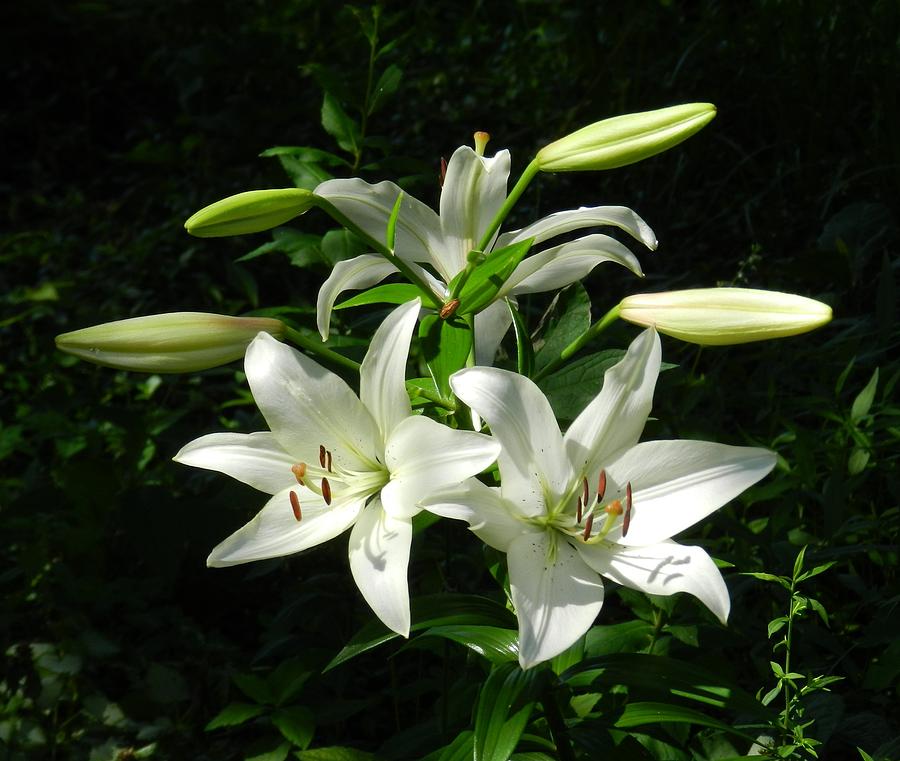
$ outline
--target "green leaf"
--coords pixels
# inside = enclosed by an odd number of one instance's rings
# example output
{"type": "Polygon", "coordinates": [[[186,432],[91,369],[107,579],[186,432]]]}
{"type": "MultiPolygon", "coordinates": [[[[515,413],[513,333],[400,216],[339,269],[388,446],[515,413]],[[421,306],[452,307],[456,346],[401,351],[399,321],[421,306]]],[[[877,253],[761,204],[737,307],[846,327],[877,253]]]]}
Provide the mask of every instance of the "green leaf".
{"type": "Polygon", "coordinates": [[[816,566],[810,570],[803,573],[797,580],[799,582],[804,581],[825,572],[835,565],[837,561],[830,561],[823,564],[816,566]]]}
{"type": "Polygon", "coordinates": [[[465,321],[455,317],[445,320],[434,314],[429,314],[421,320],[419,328],[419,337],[421,341],[423,356],[434,381],[441,395],[448,398],[453,397],[449,382],[449,377],[456,371],[465,367],[472,347],[472,333],[465,321]]]}
{"type": "Polygon", "coordinates": [[[335,310],[366,305],[376,303],[403,304],[408,302],[420,295],[418,288],[410,283],[392,283],[374,287],[333,306],[335,310]]]}
{"type": "Polygon", "coordinates": [[[493,668],[481,691],[475,713],[475,735],[473,761],[507,761],[514,750],[531,714],[534,702],[525,702],[524,706],[520,698],[539,676],[539,671],[522,671],[517,664],[500,664],[493,668]]]}
{"type": "Polygon", "coordinates": [[[648,702],[635,702],[626,705],[623,712],[616,720],[614,726],[621,729],[627,729],[645,725],[657,724],[666,722],[677,723],[684,723],[714,728],[740,737],[751,742],[755,740],[754,736],[745,733],[717,719],[708,716],[696,710],[670,703],[648,702]]]}
{"type": "Polygon", "coordinates": [[[246,761],[284,761],[290,753],[291,748],[289,743],[282,743],[276,748],[274,750],[251,756],[246,757],[246,761]]]}
{"type": "Polygon", "coordinates": [[[848,460],[847,470],[849,475],[857,475],[864,470],[870,458],[870,452],[861,448],[855,448],[852,452],[848,460]]]}
{"type": "Polygon", "coordinates": [[[788,622],[788,617],[779,617],[769,622],[767,628],[767,634],[769,638],[782,629],[788,622]]]}
{"type": "Polygon", "coordinates": [[[764,572],[744,572],[739,575],[743,575],[750,576],[765,581],[773,582],[778,584],[788,591],[791,589],[791,580],[787,578],[764,572]]]}
{"type": "Polygon", "coordinates": [[[311,712],[303,706],[292,706],[279,709],[271,716],[272,723],[279,729],[283,737],[299,748],[305,749],[312,739],[314,731],[314,723],[311,712]]]}
{"type": "Polygon", "coordinates": [[[465,646],[494,663],[512,662],[518,660],[518,636],[516,630],[489,626],[478,626],[450,625],[433,627],[424,632],[422,636],[436,636],[446,638],[465,646]]]}
{"type": "MultiPolygon", "coordinates": [[[[517,627],[515,617],[503,606],[487,598],[471,595],[449,593],[419,597],[411,601],[412,632],[444,625],[480,625],[513,628],[517,627]]],[[[327,671],[374,647],[399,637],[396,633],[389,630],[378,620],[373,620],[362,628],[326,667],[327,671]]]]}
{"type": "Polygon", "coordinates": [[[339,746],[332,746],[330,747],[299,751],[295,755],[299,761],[371,761],[375,758],[373,754],[347,747],[339,746]]]}
{"type": "Polygon", "coordinates": [[[515,306],[507,299],[506,304],[511,315],[513,322],[517,347],[517,372],[526,377],[531,377],[534,371],[534,354],[530,336],[528,332],[527,327],[521,314],[515,306]]]}
{"type": "Polygon", "coordinates": [[[270,704],[274,703],[274,699],[269,688],[267,681],[255,675],[237,673],[232,675],[232,679],[239,689],[256,702],[264,704],[270,704]]]}
{"type": "Polygon", "coordinates": [[[538,382],[541,389],[547,397],[558,419],[565,421],[572,421],[597,394],[602,387],[604,373],[624,356],[624,350],[606,350],[577,359],[538,382]]]}
{"type": "Polygon", "coordinates": [[[633,620],[617,624],[594,626],[586,633],[585,652],[588,657],[595,657],[627,651],[631,652],[645,648],[650,644],[655,627],[650,623],[640,620],[633,620]]]}
{"type": "Polygon", "coordinates": [[[358,155],[361,135],[359,126],[344,110],[335,97],[326,92],[321,111],[321,122],[324,129],[333,137],[341,148],[354,156],[358,155]]]}
{"type": "Polygon", "coordinates": [[[342,166],[349,167],[352,165],[343,158],[335,154],[315,148],[306,146],[277,146],[265,150],[258,155],[261,157],[272,157],[289,156],[303,162],[311,162],[335,166],[342,166]]]}
{"type": "Polygon", "coordinates": [[[797,580],[802,571],[804,561],[807,548],[807,546],[801,547],[801,549],[795,559],[792,576],[794,580],[797,580]]]}
{"type": "Polygon", "coordinates": [[[777,685],[766,693],[761,700],[762,705],[767,706],[780,694],[782,689],[783,683],[779,681],[777,685]]]}
{"type": "Polygon", "coordinates": [[[322,238],[321,249],[325,262],[332,266],[340,261],[350,259],[363,253],[366,247],[358,237],[346,229],[328,231],[322,238]]]}
{"type": "Polygon", "coordinates": [[[543,343],[535,356],[535,366],[538,371],[546,365],[560,356],[562,351],[589,328],[591,323],[590,298],[581,283],[575,283],[561,292],[556,296],[555,309],[544,332],[543,343]]]}
{"type": "Polygon", "coordinates": [[[284,660],[272,673],[267,681],[275,705],[282,705],[292,700],[301,692],[304,685],[313,672],[305,659],[298,657],[284,660]]]}
{"type": "MultiPolygon", "coordinates": [[[[533,239],[528,239],[494,251],[487,255],[482,263],[477,266],[466,281],[459,294],[460,305],[457,314],[464,315],[479,312],[493,301],[502,286],[528,252],[533,239]]],[[[449,284],[452,292],[454,283],[449,284]]]]}
{"type": "Polygon", "coordinates": [[[458,735],[452,742],[443,748],[439,755],[435,754],[431,754],[423,761],[471,761],[474,747],[474,733],[470,730],[465,730],[458,735]]]}
{"type": "Polygon", "coordinates": [[[402,69],[394,64],[390,64],[381,75],[375,86],[370,103],[368,114],[372,114],[384,105],[384,104],[398,89],[403,77],[402,69]]]}
{"type": "Polygon", "coordinates": [[[861,392],[857,395],[852,404],[850,416],[851,422],[855,424],[868,414],[874,399],[878,383],[879,373],[879,368],[876,368],[868,383],[861,392]]]}
{"type": "Polygon", "coordinates": [[[400,211],[401,204],[405,195],[402,190],[398,195],[393,206],[386,228],[386,246],[389,251],[393,253],[396,233],[396,226],[400,211]]]}
{"type": "Polygon", "coordinates": [[[237,262],[248,261],[269,253],[282,253],[288,256],[294,266],[305,266],[311,263],[322,261],[319,247],[322,236],[305,233],[289,228],[277,228],[272,232],[273,240],[263,244],[235,260],[237,262]]]}
{"type": "Polygon", "coordinates": [[[221,727],[234,726],[242,724],[259,716],[265,712],[265,706],[256,704],[240,703],[230,703],[216,715],[213,719],[209,721],[205,727],[205,731],[210,731],[221,727]]]}

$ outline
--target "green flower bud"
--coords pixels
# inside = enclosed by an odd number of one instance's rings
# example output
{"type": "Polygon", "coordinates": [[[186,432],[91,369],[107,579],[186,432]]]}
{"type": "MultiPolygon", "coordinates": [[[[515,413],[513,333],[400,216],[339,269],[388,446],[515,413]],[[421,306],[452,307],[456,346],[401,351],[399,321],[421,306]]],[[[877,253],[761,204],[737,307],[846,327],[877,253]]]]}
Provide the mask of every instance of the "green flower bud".
{"type": "Polygon", "coordinates": [[[737,288],[711,288],[675,291],[628,296],[620,302],[618,316],[625,320],[644,327],[653,326],[660,332],[688,342],[704,345],[730,345],[790,336],[807,332],[828,323],[832,318],[832,309],[824,303],[797,295],[771,291],[737,288]]]}
{"type": "Polygon", "coordinates": [[[258,317],[240,317],[194,312],[180,312],[132,318],[98,325],[56,336],[56,345],[61,350],[100,365],[139,372],[168,373],[193,372],[226,364],[242,357],[250,341],[262,330],[280,339],[285,333],[285,325],[277,319],[258,317]]]}
{"type": "Polygon", "coordinates": [[[716,113],[715,105],[705,103],[694,103],[610,118],[585,127],[546,146],[537,153],[535,161],[541,171],[552,172],[611,169],[634,163],[669,149],[691,136],[713,119],[716,113]]]}
{"type": "Polygon", "coordinates": [[[198,211],[185,222],[185,229],[192,235],[199,237],[220,237],[264,231],[278,226],[302,214],[315,205],[316,197],[311,191],[294,188],[247,191],[218,201],[198,211]]]}

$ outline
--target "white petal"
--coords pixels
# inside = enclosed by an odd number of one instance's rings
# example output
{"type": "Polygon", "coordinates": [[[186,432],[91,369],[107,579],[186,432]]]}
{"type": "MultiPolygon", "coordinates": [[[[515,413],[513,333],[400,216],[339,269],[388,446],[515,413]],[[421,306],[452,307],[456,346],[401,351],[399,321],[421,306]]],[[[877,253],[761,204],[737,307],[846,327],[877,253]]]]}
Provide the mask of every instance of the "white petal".
{"type": "Polygon", "coordinates": [[[187,444],[172,458],[177,462],[187,465],[221,472],[268,494],[275,494],[297,483],[291,468],[297,461],[285,452],[271,432],[260,432],[245,434],[223,432],[206,435],[187,444]]]}
{"type": "Polygon", "coordinates": [[[776,461],[774,453],[760,448],[731,446],[710,442],[685,440],[643,442],[623,453],[619,458],[606,466],[609,499],[622,494],[625,484],[630,481],[633,489],[633,507],[629,531],[623,539],[618,526],[608,534],[607,539],[629,546],[654,544],[674,536],[724,505],[771,471],[776,461]]]}
{"type": "Polygon", "coordinates": [[[381,439],[376,422],[346,383],[311,359],[262,332],[248,347],[245,362],[245,370],[255,401],[280,445],[299,462],[317,462],[320,444],[332,451],[336,464],[356,470],[375,470],[379,467],[374,459],[380,455],[381,439]]]}
{"type": "Polygon", "coordinates": [[[603,600],[603,585],[599,577],[567,542],[557,537],[554,532],[544,532],[519,537],[511,543],[507,554],[512,601],[515,607],[519,624],[519,664],[525,669],[555,656],[573,644],[590,628],[601,608],[603,600]]]}
{"type": "Polygon", "coordinates": [[[490,159],[477,155],[473,149],[463,145],[455,151],[448,164],[440,199],[440,219],[444,240],[444,269],[439,271],[448,281],[466,266],[466,255],[478,245],[480,239],[506,199],[507,183],[510,170],[510,151],[502,150],[490,159]]]}
{"type": "Polygon", "coordinates": [[[318,545],[335,537],[350,527],[356,519],[362,505],[362,500],[326,506],[321,498],[295,484],[293,489],[299,496],[303,519],[296,521],[289,497],[290,488],[275,494],[253,519],[214,548],[207,561],[209,567],[222,567],[292,554],[318,545]]]}
{"type": "Polygon", "coordinates": [[[405,387],[406,367],[410,342],[419,312],[420,302],[417,298],[394,309],[383,321],[373,336],[360,368],[360,399],[379,425],[382,441],[386,441],[397,424],[411,414],[411,403],[405,387]]]}
{"type": "Polygon", "coordinates": [[[642,278],[643,273],[636,257],[621,243],[606,235],[594,234],[542,251],[523,260],[504,284],[498,296],[543,292],[558,289],[584,278],[600,263],[611,261],[620,264],[642,278]]]}
{"type": "Polygon", "coordinates": [[[475,315],[474,323],[475,364],[481,366],[488,366],[492,365],[501,342],[512,322],[512,317],[505,301],[501,299],[490,304],[487,308],[475,315]]]}
{"type": "Polygon", "coordinates": [[[500,236],[497,243],[497,247],[506,246],[530,237],[535,237],[534,245],[555,236],[578,229],[604,225],[610,225],[620,228],[652,250],[656,250],[657,242],[655,234],[642,218],[629,208],[620,206],[602,206],[598,207],[586,207],[554,213],[522,229],[505,233],[500,236]]]}
{"type": "Polygon", "coordinates": [[[545,497],[554,501],[565,492],[571,479],[571,472],[555,417],[545,396],[531,380],[515,373],[495,368],[475,367],[459,371],[451,377],[451,386],[458,397],[484,419],[490,426],[492,435],[500,441],[502,448],[499,460],[503,497],[513,503],[520,514],[527,516],[543,515],[546,510],[545,497]]]}
{"type": "Polygon", "coordinates": [[[349,558],[352,575],[365,600],[383,623],[389,628],[405,637],[409,635],[410,617],[407,574],[412,534],[411,521],[395,518],[383,511],[380,500],[375,499],[364,509],[351,533],[349,547],[349,558]]]}
{"type": "Polygon", "coordinates": [[[386,463],[392,479],[382,490],[381,497],[385,510],[395,517],[410,517],[420,511],[419,503],[436,490],[462,481],[481,472],[497,459],[500,451],[499,442],[483,434],[452,429],[431,419],[420,416],[411,416],[402,421],[394,430],[385,448],[386,463]]]}
{"type": "Polygon", "coordinates": [[[317,326],[323,341],[328,339],[332,308],[338,296],[346,290],[367,288],[378,283],[390,274],[397,271],[393,265],[381,256],[366,254],[349,260],[339,261],[319,290],[317,301],[317,326]]]}
{"type": "Polygon", "coordinates": [[[639,438],[651,408],[653,394],[661,362],[661,348],[658,336],[651,328],[639,335],[631,344],[624,358],[605,373],[603,386],[600,392],[579,415],[567,431],[565,437],[566,450],[576,472],[586,474],[593,485],[596,472],[622,449],[633,446],[639,438]]]}
{"type": "MultiPolygon", "coordinates": [[[[385,244],[387,225],[397,198],[402,189],[394,183],[385,181],[372,185],[358,178],[329,180],[322,183],[314,190],[315,194],[326,199],[351,220],[379,243],[385,244]]],[[[396,225],[395,242],[395,254],[408,261],[427,261],[435,264],[434,252],[441,244],[441,229],[439,217],[433,210],[408,194],[404,195],[396,225]]]]}
{"type": "Polygon", "coordinates": [[[695,546],[686,546],[673,542],[663,542],[658,544],[636,547],[611,547],[603,545],[586,545],[580,542],[576,548],[590,567],[604,576],[624,586],[654,595],[669,595],[679,592],[686,592],[695,596],[715,614],[724,625],[730,610],[730,600],[727,588],[719,570],[705,550],[695,546]]]}
{"type": "Polygon", "coordinates": [[[444,517],[467,521],[471,530],[485,543],[503,552],[507,552],[511,541],[524,534],[544,531],[517,518],[511,506],[500,496],[499,489],[488,487],[473,477],[458,485],[432,494],[421,503],[425,510],[444,517]]]}

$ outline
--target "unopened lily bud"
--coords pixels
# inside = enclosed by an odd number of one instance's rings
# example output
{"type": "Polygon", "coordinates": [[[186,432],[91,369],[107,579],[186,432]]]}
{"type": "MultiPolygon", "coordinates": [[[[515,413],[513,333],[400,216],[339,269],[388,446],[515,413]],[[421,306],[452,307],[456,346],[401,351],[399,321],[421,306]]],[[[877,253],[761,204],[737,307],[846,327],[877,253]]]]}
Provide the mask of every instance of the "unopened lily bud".
{"type": "Polygon", "coordinates": [[[546,146],[537,153],[535,161],[541,171],[552,172],[611,169],[634,163],[669,149],[693,135],[713,119],[716,113],[715,105],[707,103],[694,103],[610,118],[585,127],[546,146]]]}
{"type": "Polygon", "coordinates": [[[219,366],[243,357],[248,344],[261,331],[279,338],[284,335],[285,325],[277,319],[260,317],[239,317],[197,312],[180,312],[132,318],[98,325],[56,336],[56,345],[61,350],[100,365],[139,372],[168,373],[192,372],[219,366]]]}
{"type": "Polygon", "coordinates": [[[762,290],[724,287],[720,288],[694,289],[628,296],[619,304],[619,318],[646,327],[653,326],[660,332],[688,342],[704,345],[730,345],[790,336],[808,332],[829,322],[832,318],[832,308],[816,300],[792,294],[762,290]]]}
{"type": "Polygon", "coordinates": [[[218,201],[198,211],[185,222],[185,229],[192,235],[199,237],[220,237],[264,231],[278,226],[302,214],[315,205],[315,195],[310,191],[296,188],[245,191],[218,201]]]}

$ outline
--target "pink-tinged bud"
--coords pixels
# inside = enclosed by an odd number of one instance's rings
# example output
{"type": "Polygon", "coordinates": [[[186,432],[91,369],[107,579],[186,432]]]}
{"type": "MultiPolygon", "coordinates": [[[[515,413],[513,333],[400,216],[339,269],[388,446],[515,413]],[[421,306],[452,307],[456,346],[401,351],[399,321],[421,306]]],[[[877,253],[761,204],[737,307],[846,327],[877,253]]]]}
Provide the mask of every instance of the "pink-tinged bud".
{"type": "Polygon", "coordinates": [[[250,191],[234,195],[216,202],[198,211],[187,220],[184,226],[188,233],[197,237],[220,237],[264,231],[281,225],[305,212],[315,205],[317,198],[311,191],[297,188],[287,188],[250,191]]]}
{"type": "Polygon", "coordinates": [[[94,363],[119,369],[155,373],[177,373],[198,371],[226,364],[242,357],[248,345],[259,332],[266,332],[279,339],[285,334],[285,325],[277,319],[258,317],[234,317],[209,313],[179,312],[126,319],[90,327],[56,336],[56,344],[59,349],[94,363]]]}
{"type": "Polygon", "coordinates": [[[728,345],[784,337],[808,332],[829,322],[832,318],[832,309],[824,303],[797,295],[764,290],[727,288],[694,289],[627,296],[618,306],[618,317],[644,327],[653,326],[660,332],[682,340],[702,345],[728,345]]]}

